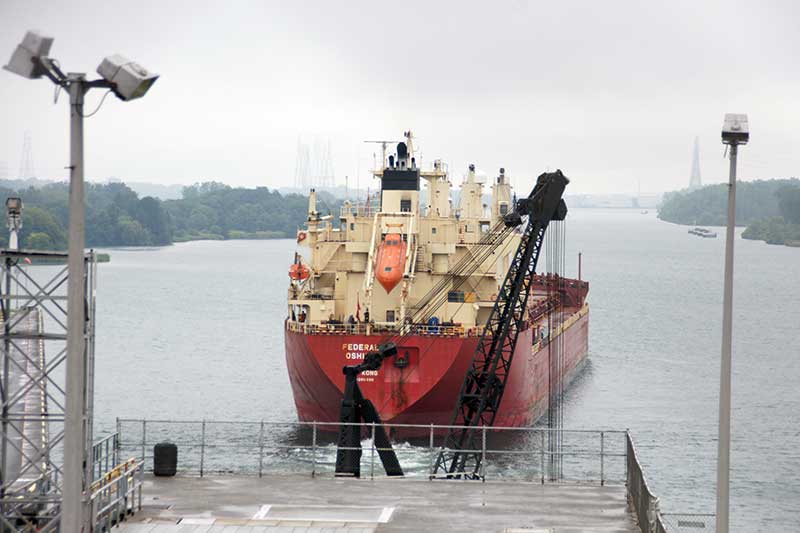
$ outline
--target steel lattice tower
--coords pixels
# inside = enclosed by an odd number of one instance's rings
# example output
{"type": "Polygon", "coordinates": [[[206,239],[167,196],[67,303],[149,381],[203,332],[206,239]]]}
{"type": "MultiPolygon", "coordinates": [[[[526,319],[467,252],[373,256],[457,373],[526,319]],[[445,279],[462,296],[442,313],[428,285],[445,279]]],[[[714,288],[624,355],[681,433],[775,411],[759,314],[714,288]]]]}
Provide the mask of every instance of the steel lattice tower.
{"type": "MultiPolygon", "coordinates": [[[[0,255],[0,370],[0,531],[17,532],[37,531],[54,533],[59,531],[63,490],[63,464],[66,411],[65,377],[67,326],[66,293],[68,274],[65,253],[24,250],[1,250],[0,255]],[[26,258],[35,261],[59,262],[49,275],[34,276],[27,266],[26,258]]],[[[82,392],[82,452],[83,476],[88,486],[94,479],[95,456],[92,446],[96,265],[94,252],[85,255],[85,276],[83,280],[83,298],[86,314],[84,326],[85,346],[83,365],[86,376],[85,388],[82,392]]]]}
{"type": "Polygon", "coordinates": [[[24,135],[21,159],[20,162],[19,179],[27,179],[35,177],[35,170],[32,151],[32,136],[30,131],[25,131],[24,135]]]}

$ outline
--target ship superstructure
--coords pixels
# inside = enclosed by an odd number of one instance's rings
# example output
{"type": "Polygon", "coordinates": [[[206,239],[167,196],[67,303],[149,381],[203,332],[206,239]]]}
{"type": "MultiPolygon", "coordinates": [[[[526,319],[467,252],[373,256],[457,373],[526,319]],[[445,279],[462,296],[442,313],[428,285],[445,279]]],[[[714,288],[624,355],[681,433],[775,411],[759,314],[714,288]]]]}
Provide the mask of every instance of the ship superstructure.
{"type": "MultiPolygon", "coordinates": [[[[452,205],[450,181],[443,162],[436,160],[431,170],[423,170],[418,167],[413,150],[412,135],[407,132],[407,142],[397,144],[397,154],[388,155],[385,165],[374,172],[381,182],[379,197],[364,203],[345,203],[341,209],[337,228],[332,217],[321,215],[316,206],[316,193],[311,190],[307,230],[301,233],[301,243],[308,247],[307,259],[312,275],[305,281],[291,284],[288,301],[297,315],[304,314],[306,326],[349,325],[351,315],[361,327],[357,329],[368,334],[376,329],[387,330],[397,328],[406,321],[410,307],[458,262],[507,213],[512,200],[511,188],[502,168],[492,187],[491,206],[483,204],[484,188],[471,164],[461,189],[458,206],[452,205]]],[[[480,325],[498,287],[498,272],[503,275],[507,266],[508,257],[499,255],[484,263],[463,286],[463,290],[452,292],[436,319],[467,329],[480,325]]],[[[518,235],[512,235],[501,249],[511,250],[518,235]]]]}
{"type": "MultiPolygon", "coordinates": [[[[384,154],[374,176],[380,180],[380,193],[362,203],[344,202],[337,221],[317,209],[315,191],[310,192],[307,227],[298,233],[298,242],[306,248],[291,264],[286,327],[286,358],[299,417],[303,420],[336,421],[343,384],[342,366],[362,359],[366,353],[391,335],[405,334],[394,361],[387,361],[380,370],[358,376],[359,382],[386,421],[414,423],[447,423],[482,327],[488,318],[520,236],[516,231],[505,234],[490,254],[481,254],[487,238],[510,210],[515,202],[507,174],[501,168],[488,190],[470,164],[455,203],[446,163],[436,159],[430,169],[421,169],[415,156],[413,135],[407,131],[393,154],[384,154]],[[462,277],[452,275],[454,266],[474,259],[474,266],[462,277]],[[447,282],[446,299],[431,302],[425,298],[447,282]]],[[[499,424],[514,425],[531,422],[542,408],[542,394],[546,400],[550,379],[559,379],[579,366],[587,354],[588,308],[584,301],[589,284],[576,280],[558,280],[539,275],[534,283],[523,345],[524,356],[518,357],[509,386],[499,424]],[[564,331],[566,364],[555,373],[537,367],[545,355],[534,356],[564,331]],[[562,319],[554,326],[548,313],[558,300],[562,319]]]]}

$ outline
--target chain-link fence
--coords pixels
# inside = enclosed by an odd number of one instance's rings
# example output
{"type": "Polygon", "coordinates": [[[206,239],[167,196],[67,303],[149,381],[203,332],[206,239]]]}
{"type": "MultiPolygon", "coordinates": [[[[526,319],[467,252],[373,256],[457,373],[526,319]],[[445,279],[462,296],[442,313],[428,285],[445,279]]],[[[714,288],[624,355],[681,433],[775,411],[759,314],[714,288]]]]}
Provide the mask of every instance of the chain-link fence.
{"type": "Polygon", "coordinates": [[[668,533],[709,533],[715,531],[715,514],[684,514],[662,513],[661,518],[665,526],[668,533]]]}

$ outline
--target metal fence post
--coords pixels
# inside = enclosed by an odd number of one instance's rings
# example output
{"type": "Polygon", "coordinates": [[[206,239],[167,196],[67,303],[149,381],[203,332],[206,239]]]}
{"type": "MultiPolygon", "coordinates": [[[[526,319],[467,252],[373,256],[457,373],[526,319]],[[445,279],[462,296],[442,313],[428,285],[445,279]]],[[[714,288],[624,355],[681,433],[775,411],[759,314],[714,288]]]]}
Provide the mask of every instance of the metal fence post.
{"type": "Polygon", "coordinates": [[[259,445],[259,478],[261,478],[263,474],[263,463],[264,441],[264,421],[262,420],[260,424],[259,445]]]}
{"type": "MultiPolygon", "coordinates": [[[[429,471],[431,475],[434,473],[434,429],[433,424],[430,424],[429,444],[430,467],[429,471]]],[[[431,480],[433,476],[429,476],[429,480],[431,480]]]]}
{"type": "Polygon", "coordinates": [[[142,511],[141,510],[142,506],[142,498],[143,480],[144,466],[143,462],[139,470],[139,476],[138,499],[138,510],[142,511]]]}
{"type": "Polygon", "coordinates": [[[482,439],[481,462],[481,470],[480,468],[482,480],[485,482],[486,454],[486,427],[485,424],[482,428],[482,439]]]}
{"type": "Polygon", "coordinates": [[[626,482],[626,486],[629,492],[631,490],[630,485],[630,480],[631,474],[630,465],[629,448],[630,436],[629,429],[625,429],[625,434],[626,444],[625,448],[626,482]]]}
{"type": "Polygon", "coordinates": [[[375,424],[373,421],[371,424],[371,448],[370,471],[370,478],[374,480],[374,467],[375,445],[375,424]]]}
{"type": "Polygon", "coordinates": [[[120,448],[120,434],[121,433],[117,432],[114,437],[113,442],[113,465],[115,466],[119,464],[120,448]]]}
{"type": "Polygon", "coordinates": [[[145,454],[146,440],[146,421],[144,418],[142,421],[142,436],[141,449],[142,453],[143,469],[144,467],[145,460],[146,456],[145,454]]]}
{"type": "Polygon", "coordinates": [[[317,428],[316,421],[312,421],[312,478],[314,478],[316,473],[316,455],[317,433],[317,428]]]}
{"type": "Polygon", "coordinates": [[[204,474],[204,462],[205,442],[205,438],[206,422],[203,418],[201,429],[201,444],[200,467],[200,477],[202,478],[204,474]]]}
{"type": "Polygon", "coordinates": [[[545,484],[545,440],[544,431],[540,429],[539,431],[540,435],[540,464],[541,480],[541,484],[545,484]]]}
{"type": "Polygon", "coordinates": [[[604,486],[604,433],[602,430],[600,433],[600,480],[601,486],[604,486]]]}
{"type": "Polygon", "coordinates": [[[116,417],[116,432],[117,436],[115,450],[115,465],[119,460],[122,436],[121,425],[120,417],[116,417]]]}

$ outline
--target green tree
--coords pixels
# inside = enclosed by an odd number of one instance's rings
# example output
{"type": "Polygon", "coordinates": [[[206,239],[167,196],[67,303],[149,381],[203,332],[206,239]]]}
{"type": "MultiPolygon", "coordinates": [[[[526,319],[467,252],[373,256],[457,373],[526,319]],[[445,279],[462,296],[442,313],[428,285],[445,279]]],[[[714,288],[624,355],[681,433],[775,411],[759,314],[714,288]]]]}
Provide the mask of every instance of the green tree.
{"type": "Polygon", "coordinates": [[[135,246],[148,245],[152,244],[152,239],[149,233],[140,223],[129,216],[123,215],[118,220],[120,239],[120,244],[127,246],[135,246]]]}
{"type": "Polygon", "coordinates": [[[794,187],[788,186],[782,188],[777,192],[779,209],[784,220],[789,223],[794,224],[800,224],[800,186],[794,187]]]}
{"type": "Polygon", "coordinates": [[[21,247],[24,248],[36,250],[53,250],[53,242],[51,238],[47,233],[41,232],[34,232],[29,235],[21,247]]]}
{"type": "MultiPolygon", "coordinates": [[[[727,197],[728,187],[724,184],[718,184],[691,191],[681,191],[666,194],[658,212],[659,219],[674,223],[692,225],[725,225],[727,221],[727,197]]],[[[779,216],[781,212],[777,192],[785,187],[800,187],[800,180],[792,178],[779,180],[758,180],[750,182],[741,182],[737,184],[736,212],[736,224],[746,225],[761,218],[779,216]]]]}
{"type": "Polygon", "coordinates": [[[22,243],[27,243],[30,236],[37,233],[44,234],[50,237],[50,249],[61,250],[66,248],[67,242],[65,229],[56,217],[51,213],[44,209],[39,207],[26,205],[23,214],[23,225],[20,236],[22,243]]]}

